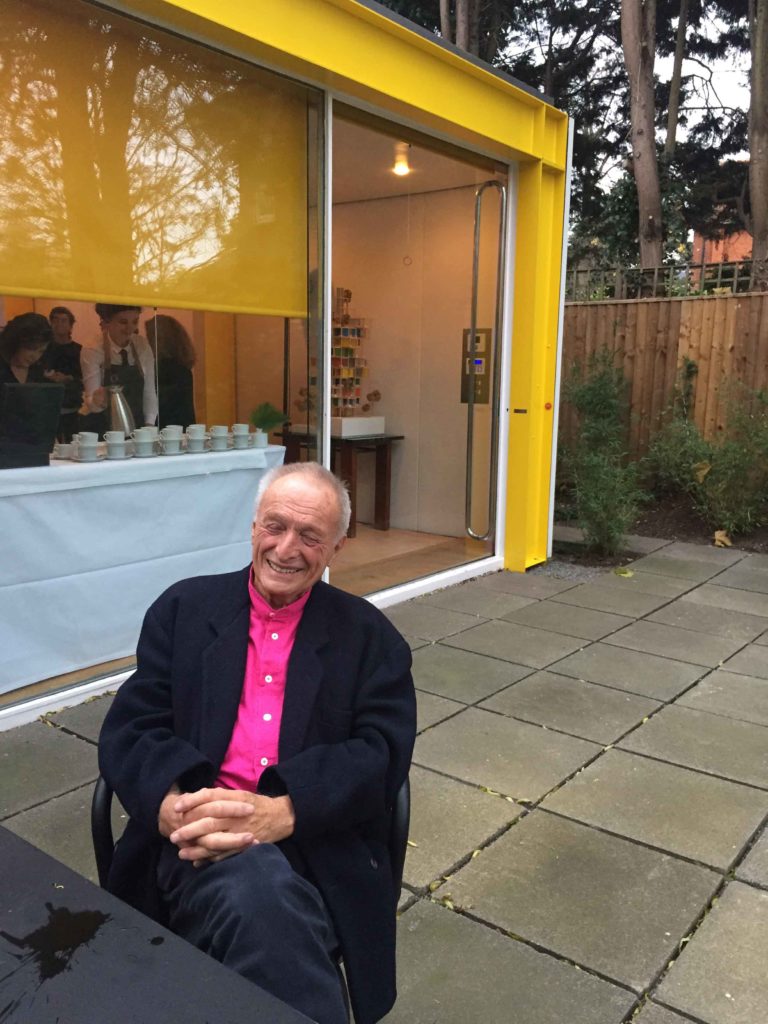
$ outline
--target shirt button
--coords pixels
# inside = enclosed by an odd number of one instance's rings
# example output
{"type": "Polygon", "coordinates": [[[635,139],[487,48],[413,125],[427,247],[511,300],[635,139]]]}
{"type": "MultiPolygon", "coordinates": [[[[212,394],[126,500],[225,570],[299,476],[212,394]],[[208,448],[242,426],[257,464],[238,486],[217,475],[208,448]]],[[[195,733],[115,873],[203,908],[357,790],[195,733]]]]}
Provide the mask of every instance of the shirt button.
{"type": "Polygon", "coordinates": [[[267,683],[271,683],[273,679],[272,675],[266,675],[265,678],[265,682],[267,683]]]}
{"type": "Polygon", "coordinates": [[[267,722],[271,721],[273,716],[269,713],[265,713],[263,716],[263,720],[267,722]]]}
{"type": "Polygon", "coordinates": [[[260,762],[261,766],[267,766],[269,762],[269,759],[265,757],[261,757],[260,762]]]}
{"type": "Polygon", "coordinates": [[[273,640],[277,640],[279,637],[280,636],[276,633],[273,633],[272,632],[271,637],[273,640]]]}

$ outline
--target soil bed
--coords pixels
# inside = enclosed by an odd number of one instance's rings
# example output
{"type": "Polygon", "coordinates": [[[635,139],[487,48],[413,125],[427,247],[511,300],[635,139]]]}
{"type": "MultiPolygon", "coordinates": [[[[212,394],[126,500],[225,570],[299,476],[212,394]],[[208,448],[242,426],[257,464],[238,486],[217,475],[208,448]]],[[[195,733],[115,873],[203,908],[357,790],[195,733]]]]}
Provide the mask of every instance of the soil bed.
{"type": "MultiPolygon", "coordinates": [[[[657,500],[645,507],[629,532],[636,535],[674,541],[681,541],[709,546],[713,544],[714,530],[691,509],[689,503],[677,496],[657,500]]],[[[560,562],[608,568],[625,564],[637,558],[637,554],[624,553],[611,557],[599,556],[585,550],[582,544],[556,541],[553,547],[553,553],[560,562]]],[[[762,526],[749,533],[731,536],[733,547],[755,553],[768,553],[768,526],[762,526]]],[[[563,525],[574,526],[578,524],[570,521],[563,525]]]]}

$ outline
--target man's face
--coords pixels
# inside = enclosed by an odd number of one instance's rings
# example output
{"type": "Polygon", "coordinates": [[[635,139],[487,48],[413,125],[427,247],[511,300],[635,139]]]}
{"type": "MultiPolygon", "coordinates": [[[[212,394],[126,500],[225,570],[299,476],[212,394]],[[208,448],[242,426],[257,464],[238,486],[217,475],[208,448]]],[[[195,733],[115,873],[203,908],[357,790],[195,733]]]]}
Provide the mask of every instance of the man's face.
{"type": "Polygon", "coordinates": [[[106,330],[111,340],[117,347],[122,348],[127,346],[133,335],[137,333],[140,313],[136,311],[123,311],[113,316],[107,321],[102,321],[102,325],[106,330]]]}
{"type": "Polygon", "coordinates": [[[282,607],[294,601],[320,579],[325,568],[344,544],[345,537],[337,541],[339,510],[334,492],[326,485],[300,475],[289,475],[274,482],[263,496],[257,517],[252,526],[253,570],[254,587],[275,608],[282,607]]]}
{"type": "Polygon", "coordinates": [[[71,333],[71,324],[70,319],[67,314],[57,313],[51,316],[50,321],[55,340],[60,343],[64,343],[69,341],[71,333]]]}

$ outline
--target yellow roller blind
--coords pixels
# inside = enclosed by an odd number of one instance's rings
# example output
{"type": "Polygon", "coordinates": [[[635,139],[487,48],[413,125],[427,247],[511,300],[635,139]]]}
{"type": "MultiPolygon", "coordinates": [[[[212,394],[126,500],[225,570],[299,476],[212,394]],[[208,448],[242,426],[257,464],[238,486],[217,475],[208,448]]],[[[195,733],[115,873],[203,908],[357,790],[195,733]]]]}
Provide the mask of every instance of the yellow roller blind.
{"type": "Polygon", "coordinates": [[[254,67],[76,0],[4,0],[0,31],[0,294],[67,296],[71,298],[294,316],[306,316],[307,266],[307,110],[315,101],[311,91],[254,67]]]}

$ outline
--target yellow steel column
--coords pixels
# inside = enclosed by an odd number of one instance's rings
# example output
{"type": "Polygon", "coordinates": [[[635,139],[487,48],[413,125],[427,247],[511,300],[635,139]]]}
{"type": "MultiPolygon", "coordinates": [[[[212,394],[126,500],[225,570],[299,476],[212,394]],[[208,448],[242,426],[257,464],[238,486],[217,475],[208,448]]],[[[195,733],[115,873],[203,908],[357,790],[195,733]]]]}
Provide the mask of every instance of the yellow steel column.
{"type": "Polygon", "coordinates": [[[561,246],[564,204],[564,173],[555,172],[537,161],[521,165],[519,169],[510,400],[510,421],[507,482],[505,567],[520,572],[546,559],[547,531],[556,358],[561,246]]]}

